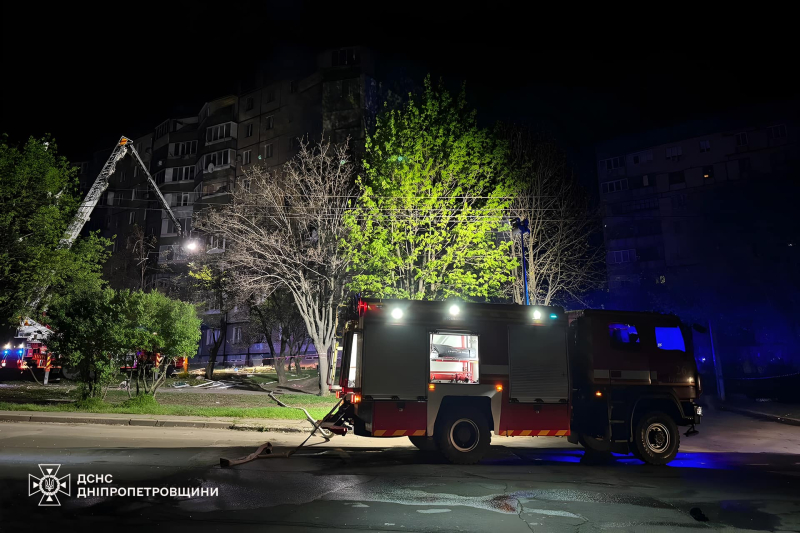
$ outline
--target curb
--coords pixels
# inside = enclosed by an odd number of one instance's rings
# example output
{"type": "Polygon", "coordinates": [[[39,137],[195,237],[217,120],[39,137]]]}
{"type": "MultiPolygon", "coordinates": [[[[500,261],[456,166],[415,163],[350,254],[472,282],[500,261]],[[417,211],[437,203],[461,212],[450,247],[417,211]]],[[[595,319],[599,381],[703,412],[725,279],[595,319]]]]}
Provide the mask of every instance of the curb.
{"type": "Polygon", "coordinates": [[[753,418],[772,421],[795,426],[800,426],[800,420],[795,418],[785,417],[778,415],[774,415],[728,405],[721,404],[716,407],[721,410],[742,414],[753,418]]]}
{"type": "Polygon", "coordinates": [[[44,415],[40,416],[27,414],[1,414],[0,422],[22,422],[45,423],[80,424],[112,425],[125,426],[152,427],[193,428],[222,429],[248,431],[294,433],[309,433],[312,428],[304,429],[293,427],[271,426],[265,426],[254,424],[238,424],[234,422],[204,421],[170,419],[166,420],[150,419],[140,419],[84,417],[61,417],[44,415]]]}

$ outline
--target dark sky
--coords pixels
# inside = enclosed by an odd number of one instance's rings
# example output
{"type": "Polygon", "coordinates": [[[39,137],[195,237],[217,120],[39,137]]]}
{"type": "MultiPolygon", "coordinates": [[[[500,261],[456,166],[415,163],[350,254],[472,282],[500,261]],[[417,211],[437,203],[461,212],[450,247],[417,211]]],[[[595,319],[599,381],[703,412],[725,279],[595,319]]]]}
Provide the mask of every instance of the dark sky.
{"type": "Polygon", "coordinates": [[[197,113],[203,102],[236,90],[238,80],[253,69],[258,59],[276,55],[291,47],[324,48],[352,44],[374,46],[384,57],[406,66],[405,73],[419,80],[428,72],[455,82],[466,79],[469,94],[484,124],[503,119],[526,123],[555,135],[574,152],[591,158],[594,142],[687,119],[708,117],[739,106],[799,96],[791,61],[777,53],[746,52],[733,54],[730,47],[703,47],[701,51],[652,53],[642,49],[565,51],[544,48],[548,39],[512,41],[469,31],[464,38],[410,38],[408,32],[370,31],[365,24],[335,24],[310,18],[319,13],[300,2],[243,2],[222,11],[219,4],[178,1],[149,4],[145,2],[88,8],[80,17],[68,6],[45,7],[34,2],[3,7],[3,89],[1,130],[17,140],[52,132],[62,153],[74,160],[84,159],[95,150],[111,147],[121,134],[138,136],[168,117],[197,113]]]}

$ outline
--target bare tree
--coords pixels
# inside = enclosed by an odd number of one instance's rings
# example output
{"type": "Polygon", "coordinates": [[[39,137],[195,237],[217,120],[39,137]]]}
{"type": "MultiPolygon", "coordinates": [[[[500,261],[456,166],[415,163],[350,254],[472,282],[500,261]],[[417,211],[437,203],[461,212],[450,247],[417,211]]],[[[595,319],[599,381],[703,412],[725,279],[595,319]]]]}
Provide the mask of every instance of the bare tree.
{"type": "MultiPolygon", "coordinates": [[[[577,182],[568,163],[566,155],[552,140],[537,137],[525,129],[513,126],[500,126],[500,135],[508,141],[513,164],[516,172],[514,197],[510,210],[511,217],[529,221],[530,233],[524,236],[525,243],[530,304],[551,305],[571,300],[580,302],[582,294],[598,286],[602,281],[603,249],[592,243],[592,235],[600,230],[598,213],[590,208],[587,193],[577,182]]],[[[511,295],[516,303],[525,303],[521,262],[515,272],[515,282],[512,286],[511,295]]],[[[513,251],[515,258],[521,257],[521,239],[515,235],[513,251]]]]}
{"type": "Polygon", "coordinates": [[[291,294],[319,356],[319,395],[326,394],[329,360],[328,353],[333,346],[337,324],[337,307],[343,298],[348,259],[341,252],[341,243],[348,233],[343,217],[350,207],[353,191],[353,165],[348,154],[348,143],[337,145],[325,140],[313,145],[301,138],[299,153],[277,173],[260,166],[248,171],[243,184],[234,191],[231,203],[216,209],[208,209],[200,215],[195,228],[207,233],[224,237],[228,245],[226,260],[234,284],[241,296],[265,297],[281,286],[291,294]]]}

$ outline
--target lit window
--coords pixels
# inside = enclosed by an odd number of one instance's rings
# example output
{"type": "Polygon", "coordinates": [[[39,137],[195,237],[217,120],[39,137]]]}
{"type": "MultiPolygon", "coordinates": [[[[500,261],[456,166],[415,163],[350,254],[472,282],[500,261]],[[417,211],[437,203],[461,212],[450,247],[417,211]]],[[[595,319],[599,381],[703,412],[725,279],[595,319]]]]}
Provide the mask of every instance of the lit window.
{"type": "Polygon", "coordinates": [[[641,345],[638,331],[634,324],[610,323],[608,327],[610,343],[612,348],[633,349],[638,349],[641,345]]]}
{"type": "Polygon", "coordinates": [[[430,334],[430,383],[453,383],[474,384],[479,383],[479,363],[478,336],[469,334],[457,333],[438,332],[430,334]]]}
{"type": "Polygon", "coordinates": [[[675,326],[673,327],[655,327],[656,344],[658,349],[665,350],[674,350],[684,352],[686,351],[684,339],[681,331],[679,327],[675,326]]]}

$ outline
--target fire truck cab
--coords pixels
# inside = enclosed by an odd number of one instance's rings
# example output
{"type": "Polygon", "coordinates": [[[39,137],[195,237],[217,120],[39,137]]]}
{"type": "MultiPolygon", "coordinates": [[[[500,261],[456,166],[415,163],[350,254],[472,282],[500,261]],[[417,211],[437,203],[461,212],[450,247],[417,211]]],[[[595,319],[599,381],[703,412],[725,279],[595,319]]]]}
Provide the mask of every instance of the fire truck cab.
{"type": "MultiPolygon", "coordinates": [[[[559,436],[584,445],[589,451],[633,451],[647,462],[664,464],[677,454],[677,426],[700,422],[694,404],[697,373],[689,346],[683,345],[683,351],[666,350],[670,355],[662,361],[649,346],[650,341],[675,342],[682,330],[656,333],[656,314],[649,321],[587,311],[584,315],[569,315],[560,307],[444,302],[363,299],[358,302],[358,317],[346,322],[341,365],[337,366],[333,389],[344,400],[339,410],[325,419],[322,425],[339,433],[351,428],[356,435],[378,437],[408,437],[414,445],[423,450],[439,449],[452,463],[469,464],[479,461],[489,447],[492,431],[497,436],[559,436]],[[600,347],[611,342],[608,331],[615,337],[638,335],[640,348],[600,347]],[[644,453],[635,446],[642,419],[646,421],[644,453]],[[621,326],[638,326],[637,335],[621,326]],[[677,372],[672,368],[679,359],[681,365],[677,372]],[[616,417],[628,417],[619,425],[616,417]]],[[[667,328],[676,323],[669,317],[667,328]]]]}

